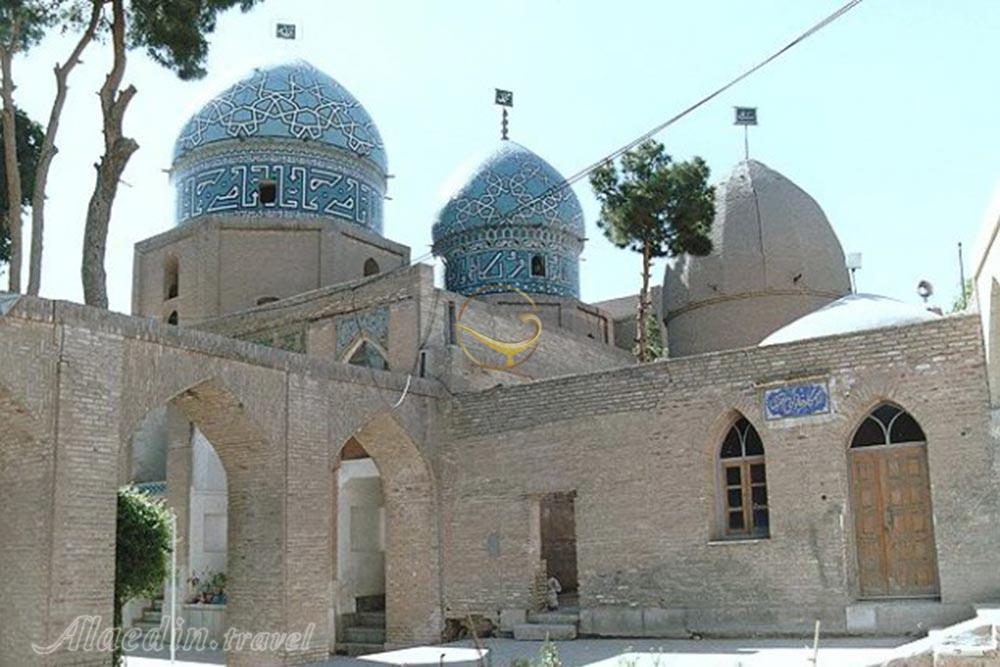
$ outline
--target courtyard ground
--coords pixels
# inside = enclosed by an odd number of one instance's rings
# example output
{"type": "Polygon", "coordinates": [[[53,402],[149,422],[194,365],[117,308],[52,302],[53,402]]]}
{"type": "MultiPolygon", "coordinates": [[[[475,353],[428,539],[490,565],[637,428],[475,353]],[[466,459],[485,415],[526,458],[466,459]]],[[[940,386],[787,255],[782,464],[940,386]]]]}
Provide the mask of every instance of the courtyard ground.
{"type": "MultiPolygon", "coordinates": [[[[564,667],[811,667],[812,650],[806,647],[808,640],[766,639],[643,640],[607,639],[580,639],[555,643],[564,667]]],[[[863,667],[876,664],[887,658],[893,649],[912,640],[905,638],[840,638],[821,640],[817,667],[863,667]]],[[[482,643],[491,651],[493,667],[508,667],[515,658],[536,658],[542,643],[518,641],[510,639],[488,639],[482,643]]],[[[225,664],[221,654],[180,655],[175,667],[193,667],[209,664],[225,664]]],[[[334,657],[312,667],[375,667],[379,664],[354,658],[334,657]]],[[[127,660],[126,667],[168,667],[169,661],[162,658],[130,656],[127,660]]],[[[457,642],[448,646],[471,646],[471,642],[457,642]]]]}

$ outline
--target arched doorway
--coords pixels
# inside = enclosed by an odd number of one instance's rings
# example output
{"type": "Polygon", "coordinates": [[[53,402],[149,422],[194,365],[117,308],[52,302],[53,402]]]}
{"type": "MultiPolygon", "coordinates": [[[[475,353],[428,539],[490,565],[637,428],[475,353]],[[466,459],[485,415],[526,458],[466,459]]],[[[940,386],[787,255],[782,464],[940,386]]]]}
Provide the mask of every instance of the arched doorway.
{"type": "Polygon", "coordinates": [[[860,596],[864,598],[905,597],[936,597],[939,591],[925,435],[916,420],[899,406],[883,402],[870,412],[854,432],[849,452],[860,596]]]}
{"type": "MultiPolygon", "coordinates": [[[[370,626],[383,626],[385,645],[394,646],[441,641],[442,615],[440,592],[437,511],[432,470],[416,443],[391,413],[382,413],[367,420],[353,435],[335,446],[332,458],[335,486],[339,480],[338,461],[351,455],[370,457],[369,472],[377,473],[382,505],[378,510],[364,510],[355,525],[338,525],[336,517],[344,515],[340,507],[334,507],[333,544],[341,543],[341,533],[346,530],[353,532],[350,538],[356,543],[363,544],[368,553],[380,552],[384,558],[383,582],[384,612],[378,610],[364,621],[370,626]],[[374,543],[376,524],[381,543],[374,543]]],[[[344,570],[337,561],[337,548],[333,548],[333,577],[344,570]]],[[[377,605],[382,601],[375,597],[362,601],[362,607],[371,604],[377,605]]],[[[381,632],[362,632],[356,638],[368,633],[371,639],[381,639],[381,632]]],[[[340,495],[336,485],[332,497],[335,506],[340,495]]],[[[340,617],[341,624],[337,634],[346,626],[340,617]]]]}
{"type": "Polygon", "coordinates": [[[355,655],[380,651],[386,642],[385,531],[384,497],[381,476],[375,462],[355,438],[351,436],[341,450],[334,468],[334,488],[336,495],[334,510],[335,559],[332,571],[335,581],[337,652],[355,655]]]}
{"type": "MultiPolygon", "coordinates": [[[[188,633],[203,632],[207,640],[222,645],[224,638],[228,567],[228,496],[226,471],[212,442],[181,410],[169,404],[149,410],[132,435],[128,447],[129,471],[125,481],[151,496],[166,503],[176,516],[178,535],[176,613],[188,633]]],[[[146,633],[155,631],[166,637],[170,596],[169,580],[152,599],[136,599],[127,604],[123,618],[125,623],[146,633]]]]}

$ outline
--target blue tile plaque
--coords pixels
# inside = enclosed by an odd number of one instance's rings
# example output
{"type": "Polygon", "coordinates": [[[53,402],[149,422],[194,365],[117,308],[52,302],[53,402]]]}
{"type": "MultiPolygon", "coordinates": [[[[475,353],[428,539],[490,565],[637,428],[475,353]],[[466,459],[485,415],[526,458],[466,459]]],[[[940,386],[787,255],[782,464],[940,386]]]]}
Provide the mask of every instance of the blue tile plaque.
{"type": "Polygon", "coordinates": [[[830,399],[828,386],[826,382],[809,382],[781,386],[765,390],[763,399],[765,418],[769,420],[774,420],[808,416],[830,412],[830,399]]]}

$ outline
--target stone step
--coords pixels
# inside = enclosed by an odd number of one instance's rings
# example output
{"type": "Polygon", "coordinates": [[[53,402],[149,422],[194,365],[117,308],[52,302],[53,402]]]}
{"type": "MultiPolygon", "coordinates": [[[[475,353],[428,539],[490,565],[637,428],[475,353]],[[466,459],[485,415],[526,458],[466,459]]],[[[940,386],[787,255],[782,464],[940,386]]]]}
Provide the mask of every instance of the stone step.
{"type": "Polygon", "coordinates": [[[339,655],[345,655],[350,657],[354,657],[382,652],[385,647],[381,644],[371,644],[348,642],[338,642],[335,647],[335,652],[339,655]]]}
{"type": "Polygon", "coordinates": [[[142,631],[144,634],[152,630],[160,630],[160,622],[156,620],[156,622],[140,619],[132,623],[132,627],[136,628],[142,631]]]}
{"type": "Polygon", "coordinates": [[[547,611],[537,612],[533,611],[528,613],[527,617],[528,623],[535,624],[543,624],[566,625],[579,623],[579,613],[566,611],[547,611]]]}
{"type": "Polygon", "coordinates": [[[386,617],[384,610],[379,612],[357,612],[352,615],[352,621],[349,625],[353,627],[378,628],[385,629],[386,617]]]}
{"type": "Polygon", "coordinates": [[[385,595],[373,595],[369,596],[358,596],[355,601],[356,610],[359,612],[376,612],[385,610],[385,595]]]}
{"type": "Polygon", "coordinates": [[[148,608],[143,611],[141,617],[142,621],[154,622],[159,624],[162,619],[163,615],[163,610],[153,610],[148,608]]]}
{"type": "Polygon", "coordinates": [[[156,611],[162,611],[163,607],[163,602],[164,604],[163,598],[152,599],[152,609],[156,611]]]}
{"type": "Polygon", "coordinates": [[[385,640],[385,628],[380,628],[352,626],[343,629],[343,637],[346,643],[367,644],[384,644],[385,640]]]}
{"type": "Polygon", "coordinates": [[[518,624],[513,626],[514,639],[522,641],[543,641],[547,638],[552,641],[563,640],[572,640],[577,638],[577,626],[574,624],[550,624],[528,623],[526,624],[518,624]]]}

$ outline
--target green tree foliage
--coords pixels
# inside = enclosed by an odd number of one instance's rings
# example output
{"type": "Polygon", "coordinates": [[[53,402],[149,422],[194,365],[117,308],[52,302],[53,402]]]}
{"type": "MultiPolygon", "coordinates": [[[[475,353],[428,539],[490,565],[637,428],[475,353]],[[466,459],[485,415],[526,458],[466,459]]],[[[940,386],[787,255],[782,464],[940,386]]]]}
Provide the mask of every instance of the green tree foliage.
{"type": "Polygon", "coordinates": [[[261,0],[133,0],[129,3],[128,30],[129,48],[143,48],[153,60],[176,73],[178,77],[185,80],[201,78],[207,73],[204,66],[209,46],[207,37],[215,31],[218,13],[237,6],[245,13],[261,0]]]}
{"type": "MultiPolygon", "coordinates": [[[[21,182],[21,206],[29,206],[34,193],[36,168],[44,135],[43,127],[29,117],[20,109],[15,109],[15,132],[17,156],[21,182]]],[[[6,221],[6,212],[8,208],[8,195],[7,188],[1,184],[6,184],[6,170],[4,161],[0,161],[0,262],[8,262],[10,258],[10,231],[6,221]]],[[[0,144],[3,140],[3,129],[0,125],[0,144]]]]}
{"type": "Polygon", "coordinates": [[[137,90],[132,84],[122,88],[125,72],[127,50],[142,47],[149,56],[184,79],[198,78],[205,74],[204,62],[208,52],[208,37],[215,29],[218,12],[237,6],[246,12],[260,0],[90,0],[109,4],[111,17],[107,23],[113,57],[112,66],[99,92],[102,113],[105,150],[97,166],[96,181],[87,210],[81,268],[81,275],[85,304],[104,308],[108,306],[105,267],[106,245],[113,205],[117,195],[118,185],[132,155],[138,148],[137,142],[124,135],[123,126],[126,111],[137,90]]]}
{"type": "MultiPolygon", "coordinates": [[[[646,329],[645,333],[647,345],[646,350],[648,360],[653,360],[661,358],[664,354],[664,350],[662,332],[655,309],[651,309],[647,314],[645,319],[646,323],[646,329]]],[[[637,357],[639,353],[638,346],[634,351],[637,357]]]]}
{"type": "Polygon", "coordinates": [[[974,290],[973,280],[971,278],[965,280],[961,294],[956,297],[949,312],[954,313],[962,312],[969,306],[974,290]]]}
{"type": "Polygon", "coordinates": [[[171,522],[169,513],[163,504],[133,487],[126,487],[118,491],[117,509],[114,602],[114,623],[117,630],[115,646],[115,665],[121,664],[120,630],[122,623],[122,608],[130,600],[137,597],[151,597],[158,593],[169,573],[171,546],[171,522]]]}
{"type": "Polygon", "coordinates": [[[649,140],[623,155],[620,162],[620,170],[611,160],[595,170],[590,177],[591,185],[601,205],[598,225],[613,244],[642,254],[642,277],[637,316],[637,359],[644,362],[651,358],[647,334],[648,327],[650,267],[653,257],[674,257],[682,254],[705,255],[712,251],[710,232],[715,212],[714,189],[708,183],[710,171],[703,159],[696,157],[689,161],[675,163],[658,141],[649,140]]]}
{"type": "Polygon", "coordinates": [[[12,53],[25,51],[37,44],[44,36],[47,29],[57,20],[60,5],[67,3],[56,0],[0,0],[0,44],[12,53]]]}

